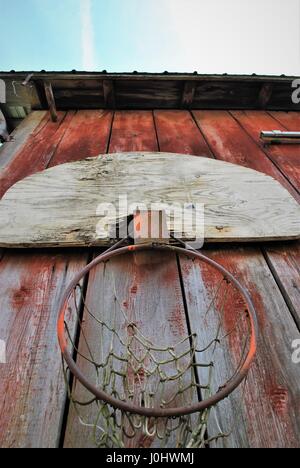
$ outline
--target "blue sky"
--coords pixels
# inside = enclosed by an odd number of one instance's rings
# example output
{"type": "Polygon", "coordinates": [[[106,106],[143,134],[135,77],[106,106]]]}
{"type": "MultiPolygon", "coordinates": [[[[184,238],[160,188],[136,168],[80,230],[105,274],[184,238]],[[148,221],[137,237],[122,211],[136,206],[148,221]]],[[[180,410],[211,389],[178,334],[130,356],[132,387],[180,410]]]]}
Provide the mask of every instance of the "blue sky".
{"type": "Polygon", "coordinates": [[[141,71],[160,72],[164,70],[182,72],[197,71],[201,73],[244,73],[300,75],[300,0],[20,0],[0,0],[0,27],[1,43],[0,70],[74,70],[141,71]]]}

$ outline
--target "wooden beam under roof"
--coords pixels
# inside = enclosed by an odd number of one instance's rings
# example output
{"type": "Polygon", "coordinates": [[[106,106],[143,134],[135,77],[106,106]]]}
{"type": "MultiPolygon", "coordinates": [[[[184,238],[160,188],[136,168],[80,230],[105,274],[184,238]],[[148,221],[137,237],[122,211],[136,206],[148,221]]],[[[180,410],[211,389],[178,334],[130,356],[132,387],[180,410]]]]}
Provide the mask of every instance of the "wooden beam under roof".
{"type": "Polygon", "coordinates": [[[197,85],[196,82],[192,81],[185,81],[183,91],[181,103],[181,107],[185,109],[188,109],[192,107],[196,90],[197,85]]]}
{"type": "Polygon", "coordinates": [[[46,101],[44,82],[51,83],[55,96],[55,102],[57,110],[115,108],[127,110],[166,109],[175,109],[184,108],[196,110],[204,109],[243,110],[278,110],[295,111],[300,110],[300,104],[293,103],[291,98],[292,84],[296,78],[283,76],[231,75],[209,75],[165,73],[161,74],[141,73],[103,73],[75,72],[70,73],[62,72],[46,72],[36,73],[28,72],[16,73],[0,72],[0,79],[5,80],[9,91],[8,105],[24,106],[28,104],[28,97],[30,97],[30,105],[33,110],[49,109],[49,99],[46,101]],[[30,77],[30,96],[24,92],[26,87],[21,86],[26,78],[30,77]],[[17,83],[17,97],[13,90],[12,83],[17,83]]]}
{"type": "Polygon", "coordinates": [[[270,101],[273,91],[273,84],[271,83],[264,83],[261,88],[259,95],[259,104],[262,109],[265,109],[270,101]]]}
{"type": "Polygon", "coordinates": [[[116,105],[115,93],[114,86],[114,82],[111,80],[103,80],[103,91],[105,107],[109,109],[115,109],[116,105]]]}
{"type": "Polygon", "coordinates": [[[55,100],[53,91],[51,83],[49,81],[45,81],[44,84],[45,93],[50,112],[51,116],[53,122],[57,122],[58,118],[55,100]]]}

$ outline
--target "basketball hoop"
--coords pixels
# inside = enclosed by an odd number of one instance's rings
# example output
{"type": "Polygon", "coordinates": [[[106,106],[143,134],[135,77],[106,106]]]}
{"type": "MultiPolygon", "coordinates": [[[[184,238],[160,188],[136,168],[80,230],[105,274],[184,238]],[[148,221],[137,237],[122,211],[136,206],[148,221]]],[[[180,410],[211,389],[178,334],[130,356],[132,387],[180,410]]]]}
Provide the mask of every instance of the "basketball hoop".
{"type": "MultiPolygon", "coordinates": [[[[174,245],[153,243],[120,247],[124,239],[98,257],[77,274],[65,292],[61,302],[58,324],[58,339],[63,358],[66,379],[69,384],[69,397],[77,412],[80,422],[86,426],[93,426],[95,443],[98,447],[126,447],[129,443],[139,447],[150,446],[154,441],[165,447],[171,437],[175,437],[176,447],[204,447],[207,442],[207,431],[211,408],[232,394],[246,378],[256,353],[257,321],[254,306],[246,290],[230,272],[210,258],[199,252],[174,245]],[[208,314],[226,307],[227,297],[233,292],[240,297],[240,310],[236,312],[233,328],[222,334],[222,313],[219,314],[214,335],[207,343],[199,343],[197,334],[191,333],[177,343],[170,346],[163,343],[156,343],[146,336],[142,328],[127,317],[122,307],[112,323],[105,323],[101,317],[101,307],[92,307],[87,303],[81,281],[97,266],[118,256],[134,254],[139,255],[142,251],[170,252],[196,260],[215,270],[218,277],[213,296],[205,309],[199,312],[199,320],[204,327],[208,314]],[[215,361],[218,357],[218,348],[225,345],[235,333],[241,340],[240,355],[234,370],[225,382],[219,382],[217,390],[213,391],[215,361]],[[95,356],[83,330],[85,321],[90,321],[97,330],[100,343],[111,342],[110,350],[95,356]],[[83,347],[77,346],[68,326],[68,318],[71,301],[75,304],[79,326],[85,342],[83,347]],[[84,421],[79,409],[92,404],[95,408],[93,421],[84,421]],[[79,401],[77,394],[78,385],[84,388],[90,397],[85,401],[79,401]],[[94,371],[92,377],[84,374],[80,366],[86,361],[94,371]],[[204,368],[207,376],[207,382],[199,381],[199,374],[204,368]],[[115,342],[121,351],[115,352],[115,342]],[[166,373],[166,365],[173,370],[166,373]],[[208,351],[212,359],[207,361],[208,351]],[[182,405],[183,400],[192,402],[182,405]]],[[[216,438],[224,436],[221,432],[216,438]]]]}

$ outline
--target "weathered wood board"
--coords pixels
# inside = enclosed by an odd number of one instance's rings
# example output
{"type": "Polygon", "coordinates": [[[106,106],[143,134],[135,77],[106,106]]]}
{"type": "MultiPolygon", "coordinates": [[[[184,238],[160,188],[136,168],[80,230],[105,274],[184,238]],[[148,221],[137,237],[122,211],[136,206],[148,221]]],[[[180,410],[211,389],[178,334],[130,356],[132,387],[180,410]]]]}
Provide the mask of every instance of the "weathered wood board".
{"type": "MultiPolygon", "coordinates": [[[[205,251],[207,255],[224,266],[238,278],[250,293],[256,309],[259,326],[258,349],[256,360],[250,371],[245,388],[242,386],[227,399],[220,403],[215,409],[221,429],[226,432],[232,430],[229,437],[218,441],[217,447],[260,448],[285,448],[298,447],[300,422],[299,413],[299,367],[291,362],[291,343],[299,337],[299,331],[293,319],[267,264],[257,248],[245,247],[205,251]]],[[[216,286],[216,278],[203,262],[192,261],[182,257],[180,263],[191,331],[201,336],[216,330],[216,317],[214,313],[210,313],[206,328],[200,326],[199,311],[203,310],[203,302],[209,298],[216,286]]],[[[224,381],[226,374],[232,365],[232,361],[239,362],[243,339],[237,334],[230,337],[230,346],[223,355],[219,355],[215,362],[214,370],[216,382],[224,381]]],[[[237,295],[229,294],[228,301],[222,311],[221,325],[226,334],[233,329],[237,317],[236,312],[242,305],[237,295]]],[[[212,417],[208,431],[214,430],[214,418],[212,417]]]]}
{"type": "MultiPolygon", "coordinates": [[[[282,173],[274,163],[266,154],[260,139],[260,133],[265,124],[261,122],[260,115],[265,113],[260,113],[253,111],[255,115],[251,122],[256,122],[256,126],[251,135],[247,133],[238,117],[238,112],[230,113],[226,111],[194,111],[193,114],[198,125],[216,159],[247,167],[264,173],[274,178],[294,196],[297,192],[290,183],[289,178],[282,173]]],[[[274,120],[273,125],[278,126],[274,120]]]]}
{"type": "MultiPolygon", "coordinates": [[[[50,448],[57,447],[59,443],[63,410],[66,397],[66,391],[61,364],[61,356],[56,337],[57,312],[62,293],[76,273],[87,264],[88,254],[82,251],[65,253],[52,251],[52,253],[36,251],[34,255],[29,251],[23,252],[15,251],[6,253],[0,263],[0,311],[1,317],[0,336],[6,343],[7,363],[0,366],[0,448],[50,448]]],[[[76,335],[76,313],[70,305],[70,317],[75,317],[70,322],[71,333],[76,335]]]]}
{"type": "MultiPolygon", "coordinates": [[[[161,204],[185,206],[184,213],[190,226],[196,213],[200,213],[204,204],[205,242],[264,241],[300,238],[300,206],[278,182],[262,173],[226,162],[203,158],[165,153],[118,153],[61,165],[36,174],[18,183],[7,192],[0,203],[0,247],[39,247],[94,246],[107,245],[114,237],[113,228],[118,220],[123,219],[137,208],[151,208],[152,204],[161,204]],[[119,199],[127,196],[127,205],[119,209],[119,199]]],[[[183,228],[182,239],[191,240],[197,233],[197,239],[203,238],[203,229],[200,224],[193,232],[183,228]]],[[[172,209],[167,221],[169,230],[177,232],[172,209]]]]}
{"type": "MultiPolygon", "coordinates": [[[[0,327],[0,338],[7,342],[7,364],[0,367],[0,447],[16,447],[53,448],[59,446],[66,400],[66,389],[61,366],[61,357],[56,338],[56,324],[58,305],[62,293],[71,280],[88,262],[89,253],[83,250],[67,251],[62,249],[58,252],[52,251],[29,250],[25,252],[10,250],[0,251],[0,310],[2,321],[0,327]]],[[[93,156],[106,151],[110,133],[110,125],[102,126],[102,132],[96,124],[101,115],[100,111],[94,112],[93,123],[97,132],[86,132],[87,112],[70,112],[54,125],[47,113],[44,119],[40,112],[31,114],[24,122],[31,124],[31,119],[41,121],[35,129],[23,137],[19,127],[16,131],[13,142],[5,143],[1,149],[0,156],[9,156],[0,176],[0,197],[17,180],[54,164],[69,162],[83,157],[82,152],[86,155],[93,156]],[[82,147],[77,145],[77,135],[75,131],[75,122],[78,132],[82,125],[85,133],[81,136],[82,147]],[[22,140],[22,145],[11,152],[11,145],[22,140]]],[[[77,328],[75,322],[71,331],[75,333],[77,328]]],[[[91,126],[92,116],[90,112],[88,122],[91,126]]]]}
{"type": "Polygon", "coordinates": [[[37,111],[32,113],[25,119],[22,122],[14,131],[11,135],[11,140],[4,145],[0,149],[0,168],[1,170],[10,164],[10,163],[15,157],[15,156],[25,144],[30,135],[36,134],[47,121],[46,112],[44,111],[37,111]]]}
{"type": "MultiPolygon", "coordinates": [[[[284,144],[274,145],[265,145],[260,139],[258,128],[262,129],[266,131],[275,130],[287,131],[286,127],[267,113],[260,113],[256,111],[237,111],[232,113],[237,120],[238,120],[245,130],[263,149],[269,158],[280,171],[286,176],[290,183],[294,186],[296,190],[300,191],[300,149],[299,145],[288,145],[284,144]]],[[[294,124],[291,128],[298,130],[298,126],[294,124]]],[[[284,122],[284,116],[280,117],[284,122]]]]}
{"type": "Polygon", "coordinates": [[[299,242],[292,245],[278,245],[270,247],[266,250],[266,259],[267,257],[269,267],[273,274],[284,297],[297,324],[300,330],[300,252],[300,246],[299,242]]]}
{"type": "MultiPolygon", "coordinates": [[[[0,328],[0,337],[8,342],[8,367],[0,366],[1,395],[0,402],[0,447],[53,447],[58,445],[58,440],[65,438],[65,445],[78,447],[89,445],[80,428],[73,427],[70,413],[66,432],[61,423],[65,408],[65,389],[62,380],[57,348],[54,342],[57,305],[61,293],[75,273],[87,263],[86,253],[60,250],[58,258],[56,252],[8,251],[4,249],[0,274],[2,312],[4,319],[0,328]],[[46,388],[55,389],[49,393],[46,388]],[[9,353],[17,347],[17,352],[9,353]]],[[[62,116],[61,122],[54,124],[48,119],[43,120],[19,148],[13,148],[14,142],[7,143],[1,148],[0,163],[2,170],[0,181],[0,197],[17,181],[44,168],[110,151],[163,151],[210,156],[259,170],[275,178],[297,198],[296,188],[299,184],[299,171],[290,171],[268,154],[268,148],[263,148],[258,141],[261,127],[267,124],[265,112],[251,112],[251,131],[237,113],[202,111],[193,114],[201,131],[190,123],[186,111],[154,111],[159,147],[154,137],[154,125],[149,129],[152,113],[122,113],[122,123],[117,116],[110,127],[111,115],[103,115],[97,110],[92,122],[82,111],[62,116]],[[203,142],[203,135],[210,149],[203,142]]],[[[237,251],[233,248],[214,248],[212,252],[213,258],[228,267],[248,289],[255,303],[260,319],[260,338],[257,364],[252,368],[246,396],[246,407],[228,442],[228,446],[274,447],[285,446],[299,447],[299,366],[291,362],[292,340],[299,338],[299,242],[268,244],[253,250],[245,246],[237,251]],[[263,262],[262,250],[268,263],[263,262]]],[[[199,281],[203,275],[199,264],[180,258],[180,266],[186,301],[186,313],[192,319],[200,298],[199,281]]],[[[287,129],[296,130],[300,121],[297,113],[276,113],[271,114],[287,129]]],[[[154,278],[158,296],[164,301],[171,296],[168,291],[176,287],[177,280],[171,277],[169,289],[154,278]]],[[[286,146],[281,146],[281,162],[290,158],[292,167],[298,163],[286,146]]],[[[227,412],[228,406],[220,406],[220,419],[227,421],[235,413],[227,412]]],[[[99,282],[92,280],[88,287],[91,295],[99,296],[99,282]]],[[[154,323],[155,330],[164,324],[165,315],[154,323]]],[[[138,308],[149,310],[149,305],[140,300],[138,308]]],[[[180,329],[181,321],[172,320],[169,324],[180,329]]],[[[269,123],[272,129],[282,127],[274,120],[269,123]]],[[[120,279],[120,285],[127,285],[127,280],[120,279]]],[[[178,299],[178,308],[182,309],[182,301],[178,299]]],[[[205,286],[211,278],[205,277],[205,286]]],[[[116,269],[111,265],[109,271],[116,269]]]]}
{"type": "Polygon", "coordinates": [[[187,111],[169,110],[156,110],[154,113],[157,135],[159,142],[160,151],[164,152],[177,153],[199,156],[213,157],[204,138],[201,134],[191,114],[187,111]]]}

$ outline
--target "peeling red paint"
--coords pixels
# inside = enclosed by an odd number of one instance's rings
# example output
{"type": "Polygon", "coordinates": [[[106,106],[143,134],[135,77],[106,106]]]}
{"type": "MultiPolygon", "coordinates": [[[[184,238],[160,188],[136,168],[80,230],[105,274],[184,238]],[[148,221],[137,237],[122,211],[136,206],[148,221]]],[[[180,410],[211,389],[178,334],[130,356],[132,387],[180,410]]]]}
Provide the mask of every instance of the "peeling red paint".
{"type": "Polygon", "coordinates": [[[152,113],[148,111],[117,111],[115,115],[111,138],[109,152],[111,153],[137,151],[157,151],[158,149],[156,136],[152,113]]]}
{"type": "Polygon", "coordinates": [[[169,312],[168,313],[168,317],[167,319],[170,325],[170,327],[174,335],[179,337],[183,337],[187,336],[187,333],[186,320],[182,304],[178,304],[169,312]]]}
{"type": "MultiPolygon", "coordinates": [[[[42,261],[38,253],[31,254],[27,260],[21,254],[15,255],[10,252],[5,255],[14,275],[13,282],[7,279],[5,270],[1,271],[1,285],[9,307],[2,312],[15,323],[10,333],[9,348],[21,343],[23,329],[28,332],[28,342],[22,342],[16,360],[1,369],[1,394],[5,395],[1,409],[0,439],[11,445],[16,445],[31,436],[23,437],[24,427],[35,406],[31,403],[41,400],[44,406],[45,401],[39,387],[39,380],[45,371],[38,364],[43,357],[44,339],[49,340],[48,347],[53,350],[52,334],[45,332],[55,305],[54,289],[58,287],[54,280],[51,286],[43,281],[42,302],[37,304],[35,293],[40,270],[37,263],[42,261]],[[27,272],[23,278],[16,278],[25,263],[27,272]],[[19,376],[20,382],[16,385],[15,376],[19,376]],[[23,309],[21,314],[15,313],[23,309]]],[[[276,373],[276,362],[278,355],[285,362],[285,353],[280,351],[280,343],[273,343],[274,333],[269,331],[275,323],[266,319],[264,296],[271,293],[252,282],[249,272],[251,256],[245,248],[243,255],[234,249],[214,253],[214,258],[234,273],[248,289],[257,309],[260,331],[263,335],[265,343],[259,356],[259,366],[253,368],[245,409],[246,429],[248,439],[262,445],[299,445],[299,438],[295,429],[297,421],[295,415],[297,408],[293,407],[295,393],[292,386],[290,391],[269,377],[271,373],[276,373]],[[276,359],[265,362],[273,345],[277,347],[276,359]],[[278,426],[274,428],[274,418],[278,426]],[[271,383],[264,388],[270,379],[271,383]]],[[[92,126],[87,137],[83,136],[79,149],[75,141],[81,128],[76,120],[68,127],[72,119],[70,114],[69,122],[55,124],[49,122],[27,141],[0,180],[2,194],[11,184],[29,174],[45,168],[48,163],[53,165],[101,153],[99,145],[104,148],[108,142],[109,132],[101,135],[102,144],[92,126]],[[65,129],[66,133],[60,146],[58,142],[65,129]],[[57,131],[58,125],[66,127],[61,131],[57,131]]],[[[245,165],[269,174],[276,178],[291,191],[291,186],[278,170],[263,153],[261,148],[252,144],[240,125],[225,125],[233,119],[229,113],[204,111],[199,116],[199,123],[217,158],[245,165]]],[[[204,153],[207,147],[195,132],[185,113],[177,111],[157,117],[160,111],[155,116],[161,149],[177,152],[204,153]],[[166,127],[174,130],[166,136],[166,127]],[[176,120],[180,121],[175,132],[176,120]]],[[[124,112],[121,119],[117,115],[116,130],[113,134],[111,150],[126,151],[137,149],[144,151],[154,151],[158,149],[150,113],[138,113],[134,116],[124,112]]],[[[161,290],[168,287],[173,290],[179,305],[167,312],[172,331],[182,333],[181,311],[182,297],[174,285],[178,285],[178,275],[175,268],[166,269],[166,273],[159,286],[161,290]]],[[[288,161],[292,161],[291,153],[295,148],[272,149],[271,156],[286,174],[288,161]]],[[[230,331],[235,324],[233,309],[236,303],[241,310],[243,303],[234,295],[224,313],[224,327],[230,331]]],[[[145,270],[155,277],[156,268],[145,265],[139,272],[134,284],[129,290],[133,296],[143,284],[145,270]]],[[[268,117],[253,113],[251,121],[255,138],[259,138],[262,123],[268,117]]],[[[211,288],[217,278],[207,269],[202,276],[207,289],[211,288]]],[[[141,434],[137,445],[147,447],[152,445],[153,440],[141,434]]],[[[127,298],[128,290],[122,305],[129,310],[129,316],[136,297],[127,298]]],[[[288,170],[296,185],[297,172],[291,165],[288,170]]],[[[50,405],[44,418],[48,422],[49,414],[57,410],[50,405]]],[[[98,130],[106,128],[105,117],[102,122],[96,123],[98,130]]],[[[37,420],[43,416],[38,405],[34,415],[37,420]]],[[[239,340],[235,339],[231,348],[240,350],[239,340]]],[[[65,265],[67,254],[63,251],[60,262],[65,265]]],[[[192,267],[191,261],[183,274],[189,274],[192,267]]],[[[289,117],[291,126],[296,118],[290,112],[289,117]]],[[[258,258],[260,249],[254,249],[253,257],[258,258]]],[[[291,375],[290,370],[280,369],[287,376],[291,375]]],[[[55,428],[56,420],[52,419],[51,428],[55,428]]],[[[49,265],[55,261],[47,255],[49,265]]],[[[294,247],[286,246],[287,251],[292,252],[294,247]]],[[[192,293],[188,292],[187,299],[192,300],[192,293]]],[[[281,272],[280,267],[275,266],[277,272],[281,272]]],[[[128,250],[135,250],[134,245],[128,250]]],[[[136,323],[142,328],[143,323],[136,323]]]]}
{"type": "Polygon", "coordinates": [[[280,416],[285,416],[287,413],[289,409],[289,395],[288,390],[282,387],[275,387],[268,392],[268,396],[270,400],[273,409],[276,414],[280,416]]]}
{"type": "MultiPolygon", "coordinates": [[[[240,293],[232,284],[227,281],[219,271],[203,262],[196,260],[194,263],[198,265],[207,296],[206,301],[207,307],[214,297],[214,306],[216,311],[220,316],[222,330],[222,334],[229,336],[226,339],[237,366],[240,361],[244,345],[245,336],[249,335],[247,313],[247,305],[245,300],[240,293]]],[[[242,256],[237,252],[231,252],[228,256],[221,252],[221,256],[217,251],[217,253],[209,254],[213,259],[226,268],[238,278],[240,274],[236,271],[236,266],[242,264],[243,260],[242,256]]],[[[205,320],[210,320],[211,315],[214,310],[212,307],[205,320]]],[[[241,281],[244,285],[242,278],[241,281]]]]}
{"type": "Polygon", "coordinates": [[[32,298],[33,286],[31,283],[31,287],[22,285],[19,289],[11,290],[12,298],[11,302],[14,309],[16,309],[20,310],[25,305],[29,303],[32,298]]]}
{"type": "Polygon", "coordinates": [[[170,286],[174,285],[178,282],[178,278],[179,278],[177,269],[173,268],[169,268],[171,269],[166,269],[162,282],[162,286],[170,286]]]}
{"type": "Polygon", "coordinates": [[[58,148],[54,156],[51,161],[50,167],[66,162],[82,160],[88,157],[95,157],[106,152],[108,142],[109,138],[113,112],[109,111],[95,110],[82,110],[75,114],[70,124],[66,134],[60,143],[58,148]]]}
{"type": "Polygon", "coordinates": [[[138,290],[138,286],[137,285],[133,285],[130,290],[131,293],[133,294],[137,294],[138,290]]]}
{"type": "Polygon", "coordinates": [[[0,199],[4,194],[13,184],[22,179],[46,168],[50,162],[53,155],[73,116],[73,111],[67,114],[63,112],[58,112],[58,122],[54,123],[50,122],[41,129],[37,136],[31,135],[28,140],[26,145],[18,152],[12,162],[2,170],[0,177],[0,199]]]}
{"type": "MultiPolygon", "coordinates": [[[[127,379],[129,383],[129,387],[132,387],[133,384],[135,384],[135,389],[136,401],[139,402],[140,390],[139,386],[143,384],[145,377],[146,373],[144,368],[142,367],[138,368],[136,372],[131,365],[128,365],[127,372],[127,379]]],[[[135,363],[136,367],[139,364],[135,363]]]]}
{"type": "Polygon", "coordinates": [[[212,153],[209,148],[204,138],[199,131],[190,113],[186,111],[170,110],[156,110],[154,114],[157,128],[161,151],[175,153],[209,157],[213,157],[212,153]]]}

